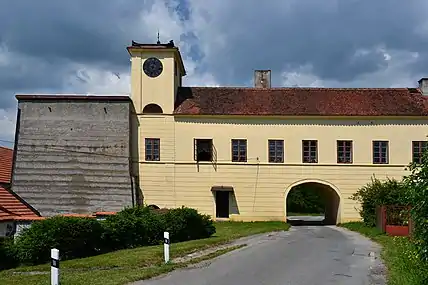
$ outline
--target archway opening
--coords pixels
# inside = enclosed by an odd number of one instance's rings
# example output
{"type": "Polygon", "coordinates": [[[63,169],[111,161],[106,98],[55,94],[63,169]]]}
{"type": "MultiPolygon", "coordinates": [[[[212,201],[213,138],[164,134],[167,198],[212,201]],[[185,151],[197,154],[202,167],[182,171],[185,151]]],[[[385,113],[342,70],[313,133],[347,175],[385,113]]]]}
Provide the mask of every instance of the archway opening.
{"type": "Polygon", "coordinates": [[[143,109],[143,113],[146,114],[162,114],[163,112],[162,108],[159,105],[151,103],[151,104],[146,105],[143,109]]]}
{"type": "Polygon", "coordinates": [[[292,187],[288,193],[286,199],[286,213],[288,222],[296,224],[308,225],[312,224],[317,225],[334,225],[340,222],[340,198],[338,194],[331,186],[317,182],[305,182],[292,187]]]}

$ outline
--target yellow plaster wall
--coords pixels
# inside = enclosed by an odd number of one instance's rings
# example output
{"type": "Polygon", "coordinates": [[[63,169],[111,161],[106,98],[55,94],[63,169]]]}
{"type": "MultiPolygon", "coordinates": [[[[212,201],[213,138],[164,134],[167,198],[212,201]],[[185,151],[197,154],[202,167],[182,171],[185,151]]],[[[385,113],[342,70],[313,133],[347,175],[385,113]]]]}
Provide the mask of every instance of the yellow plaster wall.
{"type": "Polygon", "coordinates": [[[396,119],[294,119],[244,118],[240,119],[226,118],[175,118],[168,116],[139,118],[142,127],[141,142],[146,137],[159,137],[161,141],[161,162],[144,162],[144,145],[140,143],[140,178],[146,204],[155,204],[161,207],[175,207],[183,205],[196,208],[205,213],[215,216],[215,201],[211,190],[212,186],[232,186],[234,190],[234,198],[231,202],[231,219],[242,220],[284,220],[286,211],[285,200],[289,188],[297,182],[314,181],[330,184],[340,191],[341,200],[340,215],[341,221],[358,220],[357,204],[348,198],[361,186],[369,182],[371,176],[375,175],[379,178],[391,177],[400,178],[405,174],[405,167],[411,160],[411,140],[426,140],[426,131],[428,120],[396,119]],[[193,160],[193,138],[212,138],[217,152],[217,160],[215,164],[204,162],[199,163],[199,167],[193,160]],[[386,165],[372,165],[372,140],[389,140],[390,163],[386,165]],[[353,153],[354,163],[350,165],[340,165],[336,163],[336,140],[353,140],[353,153]],[[315,164],[302,164],[301,159],[302,155],[301,142],[304,138],[318,140],[318,150],[319,162],[315,164]],[[231,163],[231,138],[240,138],[247,139],[248,163],[231,163]],[[278,164],[268,163],[268,139],[284,139],[285,163],[278,164]]]}
{"type": "Polygon", "coordinates": [[[145,204],[154,204],[160,207],[178,207],[182,205],[196,208],[205,213],[215,216],[215,202],[211,186],[232,186],[235,193],[230,195],[230,218],[236,220],[284,220],[286,211],[286,197],[290,188],[294,185],[308,181],[323,183],[336,189],[341,198],[339,217],[341,222],[359,219],[356,203],[349,198],[358,188],[370,181],[372,175],[382,178],[388,177],[401,178],[405,173],[405,167],[411,160],[411,140],[426,140],[428,120],[420,118],[387,118],[381,119],[359,118],[268,118],[198,117],[186,118],[173,116],[174,102],[180,74],[174,75],[174,64],[177,54],[170,50],[159,51],[146,50],[132,53],[131,60],[131,95],[135,108],[135,114],[133,118],[133,153],[134,169],[138,174],[145,204]],[[217,152],[217,161],[213,163],[200,162],[198,166],[194,160],[193,138],[212,138],[217,152]],[[372,140],[389,140],[389,165],[372,165],[372,140]],[[336,163],[336,140],[353,140],[353,164],[340,165],[336,163]],[[268,139],[284,139],[285,162],[278,164],[268,163],[268,139]],[[231,163],[231,139],[247,139],[248,159],[246,163],[231,163]],[[318,164],[302,164],[302,140],[318,140],[318,164]],[[142,72],[142,65],[145,59],[154,55],[162,61],[164,68],[163,72],[158,78],[149,78],[142,72]],[[160,162],[145,161],[144,150],[144,138],[160,138],[160,162]],[[164,114],[158,115],[141,114],[144,106],[152,102],[162,107],[164,114]]]}
{"type": "Polygon", "coordinates": [[[174,75],[174,62],[175,60],[174,51],[168,50],[163,51],[154,51],[134,52],[134,54],[131,58],[131,96],[137,113],[142,113],[144,106],[153,103],[160,106],[165,114],[172,114],[174,107],[174,103],[176,92],[176,85],[179,77],[174,75]],[[151,57],[156,57],[163,63],[163,72],[158,77],[152,78],[145,75],[142,68],[145,60],[151,57]],[[173,79],[177,77],[177,80],[173,79]]]}

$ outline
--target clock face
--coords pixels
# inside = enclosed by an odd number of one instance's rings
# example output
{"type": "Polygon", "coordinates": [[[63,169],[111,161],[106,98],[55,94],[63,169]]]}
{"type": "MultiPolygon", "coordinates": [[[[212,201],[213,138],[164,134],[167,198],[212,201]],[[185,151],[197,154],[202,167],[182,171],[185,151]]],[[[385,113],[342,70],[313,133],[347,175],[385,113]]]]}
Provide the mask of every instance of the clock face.
{"type": "Polygon", "coordinates": [[[154,57],[152,57],[147,59],[146,59],[143,65],[143,69],[146,75],[153,78],[158,76],[162,73],[163,69],[163,67],[162,62],[158,59],[154,57]]]}

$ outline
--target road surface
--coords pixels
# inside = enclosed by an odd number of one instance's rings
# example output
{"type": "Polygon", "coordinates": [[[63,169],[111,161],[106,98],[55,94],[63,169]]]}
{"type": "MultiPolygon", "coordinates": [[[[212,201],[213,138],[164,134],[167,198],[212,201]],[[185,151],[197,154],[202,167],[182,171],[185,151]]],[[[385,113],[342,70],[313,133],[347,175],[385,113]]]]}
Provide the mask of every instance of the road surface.
{"type": "Polygon", "coordinates": [[[385,271],[379,256],[380,249],[378,245],[358,234],[333,226],[303,226],[299,227],[293,227],[287,232],[265,234],[238,241],[249,246],[225,254],[213,260],[200,263],[189,268],[177,270],[166,275],[149,280],[132,283],[136,285],[234,285],[257,285],[261,284],[272,285],[327,285],[331,284],[362,285],[386,284],[384,275],[385,271]]]}

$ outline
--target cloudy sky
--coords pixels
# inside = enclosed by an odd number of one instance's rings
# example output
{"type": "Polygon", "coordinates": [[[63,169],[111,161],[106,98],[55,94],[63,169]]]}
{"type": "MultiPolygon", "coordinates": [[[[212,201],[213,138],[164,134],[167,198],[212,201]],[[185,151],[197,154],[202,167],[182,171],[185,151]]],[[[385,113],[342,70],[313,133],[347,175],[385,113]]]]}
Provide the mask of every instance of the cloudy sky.
{"type": "Polygon", "coordinates": [[[172,39],[180,47],[188,74],[183,81],[185,85],[198,86],[251,86],[253,69],[272,69],[272,86],[378,87],[415,87],[419,78],[428,76],[428,19],[426,15],[428,0],[401,1],[397,0],[271,0],[267,1],[241,0],[79,0],[68,1],[47,0],[0,0],[0,145],[12,146],[15,125],[16,107],[15,93],[68,93],[129,94],[129,59],[125,48],[134,40],[139,42],[154,43],[159,29],[161,41],[166,42],[172,39]]]}

